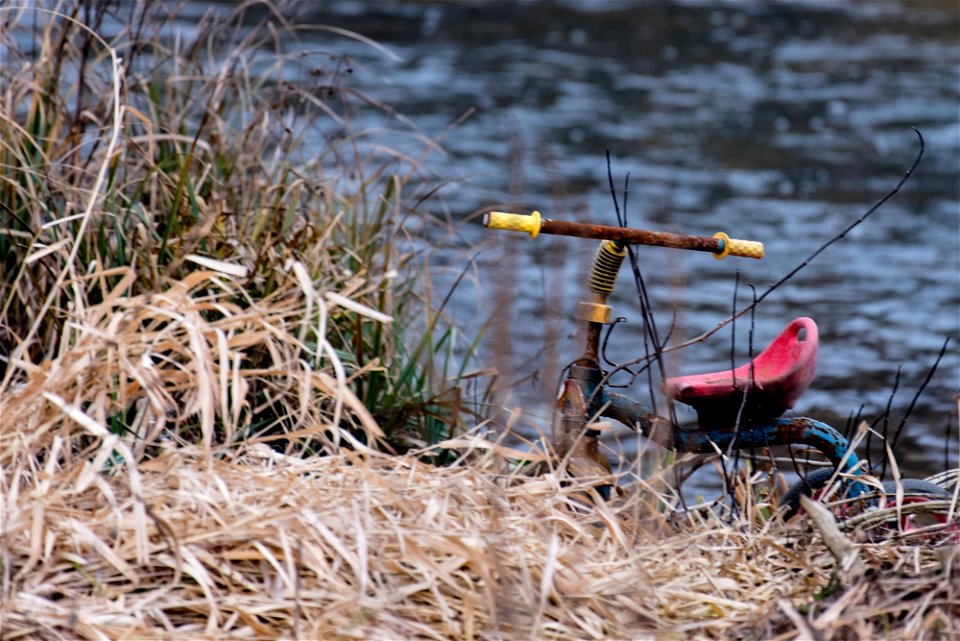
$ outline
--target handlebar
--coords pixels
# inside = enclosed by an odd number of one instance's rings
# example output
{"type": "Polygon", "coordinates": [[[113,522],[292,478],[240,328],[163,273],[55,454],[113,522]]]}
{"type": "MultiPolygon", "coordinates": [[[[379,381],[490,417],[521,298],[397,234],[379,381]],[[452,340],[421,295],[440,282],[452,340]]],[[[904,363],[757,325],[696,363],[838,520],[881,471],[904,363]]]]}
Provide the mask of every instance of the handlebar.
{"type": "Polygon", "coordinates": [[[691,236],[671,233],[567,221],[559,221],[543,218],[537,210],[530,215],[501,212],[490,212],[484,216],[483,223],[486,228],[525,232],[534,238],[540,233],[610,240],[623,244],[639,244],[711,252],[716,259],[722,259],[728,256],[736,256],[760,259],[764,258],[764,247],[762,242],[729,238],[724,232],[718,232],[712,237],[691,236]]]}

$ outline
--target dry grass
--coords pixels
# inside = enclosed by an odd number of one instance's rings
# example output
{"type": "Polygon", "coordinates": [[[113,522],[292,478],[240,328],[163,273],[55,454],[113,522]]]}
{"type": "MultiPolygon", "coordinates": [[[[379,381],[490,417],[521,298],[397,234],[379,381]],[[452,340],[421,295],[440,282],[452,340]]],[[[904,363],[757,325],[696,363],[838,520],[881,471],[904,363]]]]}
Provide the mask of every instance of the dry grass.
{"type": "MultiPolygon", "coordinates": [[[[247,27],[242,12],[198,22],[193,41],[168,38],[164,4],[101,2],[0,7],[0,42],[5,57],[0,76],[0,388],[7,390],[28,372],[75,343],[73,323],[102,302],[126,297],[125,305],[167,306],[167,316],[152,321],[160,346],[149,357],[179,359],[169,341],[183,340],[199,353],[201,334],[185,335],[177,298],[185,286],[196,303],[188,311],[220,330],[212,358],[184,376],[209,377],[213,365],[248,326],[216,325],[227,315],[258,323],[252,316],[291,313],[282,324],[296,335],[281,354],[253,348],[221,371],[286,367],[325,372],[342,388],[331,409],[338,419],[346,382],[382,429],[391,447],[403,450],[449,437],[474,408],[458,389],[472,350],[434,304],[429,269],[430,249],[417,234],[427,225],[441,238],[444,227],[419,206],[436,187],[421,163],[438,148],[374,101],[350,89],[342,70],[350,61],[325,52],[308,59],[282,53],[282,39],[295,37],[294,27],[263,22],[247,27]],[[373,110],[397,130],[353,132],[349,117],[373,110]],[[128,26],[106,43],[96,31],[107,15],[128,26]],[[402,135],[421,141],[401,154],[377,139],[378,133],[393,140],[402,135]],[[304,68],[309,84],[296,85],[284,79],[292,64],[304,68]],[[307,304],[290,306],[292,297],[304,297],[307,304]]],[[[178,410],[173,432],[186,441],[230,443],[243,429],[280,435],[300,429],[307,416],[306,391],[266,384],[231,390],[232,379],[217,378],[217,408],[212,398],[179,399],[179,383],[151,397],[150,412],[178,410]]],[[[109,401],[107,425],[111,431],[138,430],[142,414],[126,402],[124,381],[109,401]]],[[[373,420],[357,420],[355,433],[334,432],[329,438],[367,439],[373,420]]],[[[328,451],[330,439],[318,432],[299,447],[328,451]]],[[[138,322],[136,311],[124,311],[125,322],[138,322]]],[[[142,364],[133,360],[133,381],[142,364]]]]}
{"type": "MultiPolygon", "coordinates": [[[[244,309],[227,305],[232,277],[199,269],[191,278],[153,296],[118,297],[91,308],[70,323],[73,346],[31,371],[23,384],[3,396],[4,447],[0,455],[2,498],[2,638],[343,638],[558,638],[948,639],[960,633],[957,547],[905,541],[857,544],[863,572],[840,572],[819,531],[764,517],[766,505],[754,502],[737,519],[721,518],[715,509],[678,510],[673,497],[646,490],[608,504],[584,502],[588,486],[561,486],[554,474],[535,479],[511,474],[499,448],[474,448],[468,464],[438,469],[413,456],[386,456],[357,443],[350,451],[313,458],[284,455],[251,436],[233,443],[217,430],[187,443],[169,425],[192,413],[215,416],[228,432],[244,390],[254,385],[301,396],[303,431],[337,437],[331,415],[339,398],[343,412],[378,436],[361,405],[329,375],[287,362],[285,354],[296,351],[297,327],[289,318],[302,318],[306,299],[298,287],[244,309]],[[114,404],[138,409],[137,430],[116,436],[106,428],[114,404]],[[276,368],[250,370],[238,365],[249,349],[274,353],[276,368]],[[195,300],[191,291],[207,291],[214,280],[224,293],[195,300]],[[219,309],[217,320],[203,319],[203,309],[219,309]]],[[[472,439],[462,438],[450,446],[465,448],[472,439]]]]}
{"type": "MultiPolygon", "coordinates": [[[[322,161],[294,162],[297,144],[277,138],[257,146],[251,133],[282,129],[286,95],[262,101],[247,70],[205,74],[196,52],[215,40],[213,26],[199,25],[200,43],[173,52],[151,43],[169,64],[198,73],[167,81],[128,76],[105,43],[85,39],[74,13],[51,21],[39,40],[37,66],[20,51],[21,72],[6,69],[0,124],[0,192],[4,208],[0,297],[3,307],[0,401],[0,639],[215,638],[497,639],[501,638],[948,639],[960,635],[957,547],[932,539],[894,538],[878,543],[825,526],[782,524],[754,487],[744,489],[737,517],[710,505],[681,511],[675,496],[650,480],[614,502],[598,502],[588,480],[563,484],[554,472],[534,479],[519,472],[508,450],[477,435],[452,435],[467,413],[456,383],[464,369],[445,371],[434,364],[455,338],[422,290],[425,276],[401,241],[421,199],[417,164],[364,153],[362,140],[340,138],[322,161]],[[841,567],[824,540],[832,541],[855,561],[841,567]],[[65,70],[88,75],[83,99],[65,70]],[[349,180],[338,173],[357,170],[366,178],[349,180]],[[459,463],[441,468],[427,463],[447,458],[459,463]],[[85,72],[75,56],[93,55],[85,72]]],[[[5,9],[0,17],[23,29],[22,15],[5,9]]],[[[343,120],[324,103],[315,118],[343,120]]]]}

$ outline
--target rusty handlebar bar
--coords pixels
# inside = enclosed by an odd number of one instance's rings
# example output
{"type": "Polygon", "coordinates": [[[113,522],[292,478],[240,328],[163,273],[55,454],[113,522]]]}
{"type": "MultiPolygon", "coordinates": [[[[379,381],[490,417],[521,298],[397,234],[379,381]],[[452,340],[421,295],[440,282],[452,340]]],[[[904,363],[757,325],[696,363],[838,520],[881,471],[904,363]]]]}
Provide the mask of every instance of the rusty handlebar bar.
{"type": "Polygon", "coordinates": [[[624,245],[637,244],[710,252],[719,260],[729,256],[738,256],[759,259],[764,258],[764,247],[761,242],[729,238],[724,232],[718,232],[712,237],[689,236],[680,234],[567,221],[561,221],[542,218],[539,212],[535,211],[530,215],[501,212],[488,212],[483,219],[483,223],[486,228],[526,232],[534,239],[539,233],[611,240],[624,245]]]}

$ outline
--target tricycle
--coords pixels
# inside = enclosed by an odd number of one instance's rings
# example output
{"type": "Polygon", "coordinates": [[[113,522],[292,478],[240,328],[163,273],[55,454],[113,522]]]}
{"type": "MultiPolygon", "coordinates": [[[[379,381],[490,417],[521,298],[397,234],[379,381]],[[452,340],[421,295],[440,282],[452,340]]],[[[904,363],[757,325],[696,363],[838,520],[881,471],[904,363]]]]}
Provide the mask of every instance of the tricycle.
{"type": "Polygon", "coordinates": [[[695,426],[681,426],[674,420],[655,414],[633,397],[609,390],[611,377],[619,368],[606,371],[601,364],[601,338],[604,326],[611,322],[612,309],[608,302],[620,268],[632,245],[649,245],[706,252],[721,260],[732,256],[761,260],[766,252],[761,242],[731,238],[722,232],[706,237],[549,219],[535,211],[529,215],[490,211],[482,220],[486,228],[527,233],[533,239],[544,233],[600,239],[587,281],[588,295],[577,306],[576,318],[585,325],[583,353],[567,367],[555,406],[552,439],[553,451],[570,475],[603,479],[596,488],[602,499],[609,499],[614,485],[610,462],[600,449],[597,421],[602,418],[617,420],[662,447],[680,452],[706,454],[798,445],[817,449],[831,464],[798,480],[780,499],[784,518],[789,519],[800,511],[801,496],[823,497],[836,484],[843,499],[834,504],[833,513],[842,520],[871,507],[898,506],[897,532],[913,529],[911,511],[902,506],[930,503],[937,520],[953,529],[960,527],[960,516],[946,507],[953,495],[943,487],[926,480],[908,479],[886,484],[864,473],[864,465],[846,438],[835,427],[810,417],[783,417],[809,387],[815,374],[819,342],[818,325],[809,317],[792,319],[774,340],[750,362],[727,370],[666,378],[660,388],[668,402],[689,405],[697,414],[695,426]]]}

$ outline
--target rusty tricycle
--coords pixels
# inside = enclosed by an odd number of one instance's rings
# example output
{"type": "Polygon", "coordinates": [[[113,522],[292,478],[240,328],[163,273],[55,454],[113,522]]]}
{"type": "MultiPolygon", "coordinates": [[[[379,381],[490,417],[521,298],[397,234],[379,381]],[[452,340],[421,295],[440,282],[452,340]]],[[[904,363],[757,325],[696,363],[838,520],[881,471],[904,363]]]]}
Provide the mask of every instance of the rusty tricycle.
{"type": "Polygon", "coordinates": [[[490,211],[482,220],[486,228],[528,233],[532,239],[543,233],[600,239],[587,282],[588,295],[577,307],[576,318],[585,324],[585,344],[581,355],[567,367],[556,405],[552,435],[555,454],[567,463],[567,472],[575,476],[594,476],[609,480],[595,489],[605,499],[610,497],[611,464],[600,450],[596,422],[602,417],[617,420],[662,447],[681,452],[707,454],[766,448],[779,445],[803,445],[819,451],[830,463],[796,482],[779,500],[785,519],[799,513],[801,495],[822,497],[829,492],[839,493],[840,500],[833,503],[834,514],[842,520],[871,507],[897,506],[897,521],[887,526],[901,533],[915,528],[913,512],[933,513],[937,521],[956,531],[960,522],[951,502],[952,493],[939,485],[920,479],[903,479],[896,483],[882,483],[864,474],[863,464],[844,436],[834,427],[812,418],[783,416],[810,386],[815,373],[819,340],[817,324],[809,317],[796,318],[752,361],[734,369],[664,379],[660,388],[666,399],[693,407],[698,421],[692,428],[653,413],[641,402],[608,389],[612,371],[603,370],[600,352],[603,327],[611,322],[611,306],[607,303],[630,245],[648,245],[708,252],[719,260],[732,256],[763,259],[765,247],[760,242],[734,239],[722,232],[706,237],[549,219],[536,212],[529,215],[490,211]]]}

